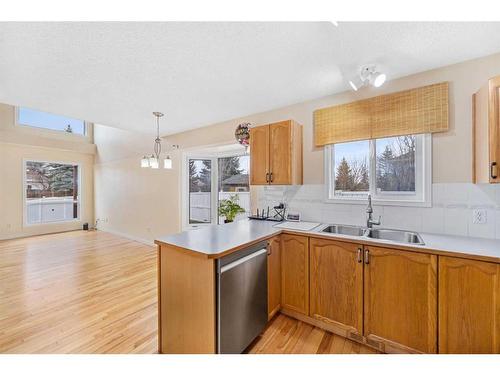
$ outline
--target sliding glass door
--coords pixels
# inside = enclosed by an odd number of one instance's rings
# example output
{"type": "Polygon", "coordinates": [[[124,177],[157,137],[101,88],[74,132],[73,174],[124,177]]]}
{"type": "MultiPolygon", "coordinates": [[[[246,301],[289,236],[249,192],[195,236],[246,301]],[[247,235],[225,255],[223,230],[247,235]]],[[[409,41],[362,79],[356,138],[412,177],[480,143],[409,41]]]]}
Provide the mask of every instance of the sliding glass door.
{"type": "Polygon", "coordinates": [[[235,220],[246,219],[250,211],[249,166],[249,154],[225,154],[205,156],[200,155],[186,156],[184,168],[186,181],[183,187],[183,199],[184,203],[183,226],[187,229],[209,224],[223,224],[225,218],[218,215],[218,208],[221,201],[227,199],[231,199],[237,202],[246,212],[236,215],[235,220]]]}

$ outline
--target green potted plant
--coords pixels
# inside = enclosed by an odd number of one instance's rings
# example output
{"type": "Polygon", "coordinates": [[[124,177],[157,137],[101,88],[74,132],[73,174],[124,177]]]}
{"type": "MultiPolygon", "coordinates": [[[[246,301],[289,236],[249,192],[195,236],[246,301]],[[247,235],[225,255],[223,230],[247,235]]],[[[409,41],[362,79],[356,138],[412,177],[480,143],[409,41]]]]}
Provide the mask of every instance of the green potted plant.
{"type": "Polygon", "coordinates": [[[227,223],[233,222],[236,215],[240,213],[244,213],[245,211],[238,203],[239,199],[238,195],[233,195],[227,199],[221,200],[219,204],[218,211],[219,216],[223,216],[225,218],[224,222],[227,223]]]}

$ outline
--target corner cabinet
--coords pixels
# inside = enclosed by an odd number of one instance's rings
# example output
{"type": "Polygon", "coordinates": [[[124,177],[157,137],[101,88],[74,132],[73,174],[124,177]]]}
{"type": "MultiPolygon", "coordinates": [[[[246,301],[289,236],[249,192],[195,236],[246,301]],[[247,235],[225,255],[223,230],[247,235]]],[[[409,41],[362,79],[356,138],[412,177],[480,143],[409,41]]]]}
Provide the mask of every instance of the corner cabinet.
{"type": "Polygon", "coordinates": [[[440,256],[439,261],[439,353],[472,353],[479,354],[500,353],[500,264],[444,256],[440,256]]]}
{"type": "Polygon", "coordinates": [[[281,302],[282,308],[288,309],[305,315],[309,315],[309,238],[304,236],[285,234],[281,236],[281,302]]]}
{"type": "Polygon", "coordinates": [[[290,120],[259,126],[250,129],[250,185],[301,185],[303,180],[302,161],[303,156],[302,143],[302,126],[291,119],[290,120]]]}
{"type": "Polygon", "coordinates": [[[269,243],[267,264],[268,274],[268,321],[279,311],[281,305],[281,244],[280,243],[281,239],[279,235],[270,239],[269,243]]]}
{"type": "Polygon", "coordinates": [[[472,136],[473,148],[473,157],[472,174],[474,183],[500,183],[500,76],[488,80],[488,83],[473,95],[472,109],[473,115],[473,132],[472,136]]]}

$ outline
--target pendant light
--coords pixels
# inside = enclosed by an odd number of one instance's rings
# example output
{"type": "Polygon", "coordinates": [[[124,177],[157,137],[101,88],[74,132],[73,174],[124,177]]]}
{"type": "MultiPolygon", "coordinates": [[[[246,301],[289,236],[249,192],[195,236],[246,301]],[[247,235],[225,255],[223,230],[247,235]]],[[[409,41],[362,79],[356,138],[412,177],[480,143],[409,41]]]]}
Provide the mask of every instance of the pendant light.
{"type": "MultiPolygon", "coordinates": [[[[141,160],[140,165],[142,168],[146,168],[159,169],[160,167],[160,159],[162,146],[161,141],[159,130],[159,123],[160,117],[164,116],[164,114],[160,112],[153,112],[153,115],[156,117],[157,135],[154,142],[154,148],[153,153],[150,157],[144,156],[141,160]]],[[[172,160],[168,154],[167,158],[163,160],[163,168],[168,169],[172,169],[172,160]]],[[[180,147],[177,145],[173,145],[172,148],[177,149],[180,147]]]]}
{"type": "Polygon", "coordinates": [[[164,159],[164,168],[167,169],[172,169],[172,160],[169,155],[168,155],[166,159],[164,159]]]}
{"type": "Polygon", "coordinates": [[[149,158],[145,156],[141,159],[141,166],[142,168],[146,168],[150,167],[149,158]]]}

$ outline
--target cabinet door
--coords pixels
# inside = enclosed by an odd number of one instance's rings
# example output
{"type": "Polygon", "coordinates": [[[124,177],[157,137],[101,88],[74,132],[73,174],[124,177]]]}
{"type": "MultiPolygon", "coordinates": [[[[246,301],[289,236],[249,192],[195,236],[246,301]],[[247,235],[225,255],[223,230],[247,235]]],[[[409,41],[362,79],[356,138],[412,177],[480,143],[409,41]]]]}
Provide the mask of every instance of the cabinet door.
{"type": "Polygon", "coordinates": [[[363,277],[362,246],[351,243],[311,238],[310,243],[310,315],[315,318],[331,324],[342,334],[347,336],[353,333],[362,335],[363,303],[363,277]]]}
{"type": "Polygon", "coordinates": [[[250,131],[250,185],[264,185],[268,184],[269,164],[269,144],[270,140],[269,135],[269,125],[252,128],[250,131]]]}
{"type": "Polygon", "coordinates": [[[268,266],[268,319],[270,320],[280,308],[281,296],[281,263],[280,240],[280,236],[271,238],[269,246],[267,268],[268,266]]]}
{"type": "Polygon", "coordinates": [[[423,254],[371,246],[365,248],[364,285],[364,333],[370,343],[387,352],[412,351],[428,353],[435,353],[437,349],[437,255],[423,254]]]}
{"type": "Polygon", "coordinates": [[[500,265],[486,262],[441,256],[439,257],[439,353],[495,353],[500,354],[500,265]]]}
{"type": "Polygon", "coordinates": [[[309,254],[308,237],[285,234],[281,236],[282,240],[281,256],[282,296],[282,307],[307,315],[309,314],[309,254]]]}
{"type": "Polygon", "coordinates": [[[489,80],[488,120],[489,142],[490,172],[490,183],[499,183],[500,181],[500,137],[500,77],[496,77],[489,80]]]}
{"type": "Polygon", "coordinates": [[[291,121],[284,121],[272,124],[269,126],[270,132],[270,162],[271,184],[280,185],[292,184],[292,125],[291,121]]]}

